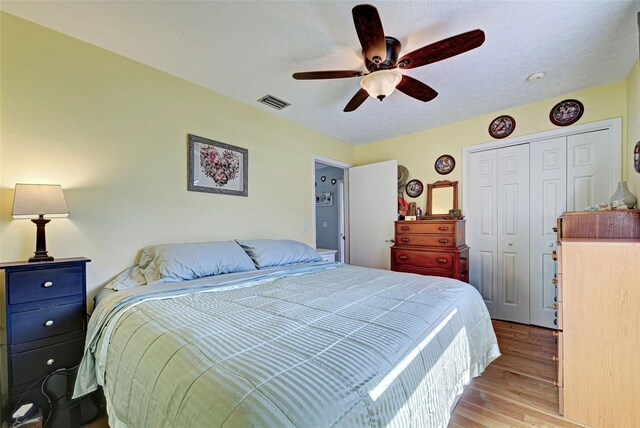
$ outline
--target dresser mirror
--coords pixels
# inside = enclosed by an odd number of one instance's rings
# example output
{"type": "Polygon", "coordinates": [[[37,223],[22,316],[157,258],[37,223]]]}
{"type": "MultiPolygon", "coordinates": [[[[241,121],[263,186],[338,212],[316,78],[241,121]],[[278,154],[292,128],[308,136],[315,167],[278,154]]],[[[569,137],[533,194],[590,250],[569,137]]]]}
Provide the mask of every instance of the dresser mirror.
{"type": "Polygon", "coordinates": [[[441,180],[433,183],[427,184],[427,204],[425,217],[450,218],[457,218],[462,217],[459,215],[450,215],[449,211],[453,209],[458,209],[458,181],[441,180]]]}

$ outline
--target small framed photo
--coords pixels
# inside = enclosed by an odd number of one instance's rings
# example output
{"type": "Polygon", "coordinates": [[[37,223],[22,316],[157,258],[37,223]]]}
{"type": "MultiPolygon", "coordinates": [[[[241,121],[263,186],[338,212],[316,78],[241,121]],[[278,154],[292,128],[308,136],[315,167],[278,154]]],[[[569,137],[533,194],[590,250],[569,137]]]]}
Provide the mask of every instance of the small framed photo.
{"type": "Polygon", "coordinates": [[[511,134],[515,129],[516,123],[514,118],[508,115],[503,115],[495,118],[490,124],[488,130],[489,134],[494,138],[499,139],[505,138],[511,134]]]}
{"type": "Polygon", "coordinates": [[[329,206],[333,205],[333,193],[329,192],[324,192],[326,193],[320,193],[316,194],[316,206],[329,206]]]}
{"type": "Polygon", "coordinates": [[[582,116],[584,112],[584,106],[580,101],[573,99],[568,99],[560,102],[553,107],[549,114],[549,118],[552,123],[558,126],[568,126],[578,121],[582,116]]]}
{"type": "Polygon", "coordinates": [[[226,144],[220,142],[189,134],[188,139],[188,190],[193,191],[242,196],[248,196],[248,150],[243,148],[226,144]]]}

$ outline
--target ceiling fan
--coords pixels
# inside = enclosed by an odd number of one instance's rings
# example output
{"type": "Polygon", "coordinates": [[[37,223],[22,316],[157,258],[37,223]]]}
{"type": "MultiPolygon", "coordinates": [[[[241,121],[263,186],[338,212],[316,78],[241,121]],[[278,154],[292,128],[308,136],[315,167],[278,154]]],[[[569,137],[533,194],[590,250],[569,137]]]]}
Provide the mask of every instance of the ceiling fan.
{"type": "Polygon", "coordinates": [[[354,111],[370,96],[382,100],[396,89],[420,101],[427,102],[435,98],[438,94],[435,90],[423,83],[409,76],[401,74],[397,69],[409,69],[419,67],[449,58],[481,46],[485,40],[484,32],[478,29],[454,36],[420,48],[399,58],[401,44],[396,38],[385,36],[381,21],[377,9],[371,5],[364,4],[353,7],[352,13],[357,34],[363,49],[363,59],[369,73],[358,70],[318,71],[293,73],[293,78],[299,80],[347,78],[365,76],[360,82],[361,88],[345,106],[344,112],[354,111]]]}

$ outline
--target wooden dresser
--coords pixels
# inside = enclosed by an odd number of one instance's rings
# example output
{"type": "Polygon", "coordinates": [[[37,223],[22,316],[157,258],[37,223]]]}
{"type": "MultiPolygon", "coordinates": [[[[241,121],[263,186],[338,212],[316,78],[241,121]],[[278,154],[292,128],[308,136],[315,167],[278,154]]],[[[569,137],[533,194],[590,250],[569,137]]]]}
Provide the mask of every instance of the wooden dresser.
{"type": "Polygon", "coordinates": [[[468,282],[468,269],[469,247],[465,245],[465,220],[418,220],[416,221],[395,221],[395,243],[391,248],[391,269],[395,271],[447,277],[457,279],[468,282]]]}
{"type": "Polygon", "coordinates": [[[640,342],[640,239],[623,239],[622,236],[631,237],[640,230],[639,210],[621,212],[579,213],[564,213],[558,224],[559,246],[554,256],[558,263],[555,281],[557,293],[556,321],[559,331],[554,333],[558,338],[558,354],[552,358],[558,362],[559,411],[567,418],[592,427],[625,427],[638,426],[640,419],[640,374],[636,368],[640,342]]]}

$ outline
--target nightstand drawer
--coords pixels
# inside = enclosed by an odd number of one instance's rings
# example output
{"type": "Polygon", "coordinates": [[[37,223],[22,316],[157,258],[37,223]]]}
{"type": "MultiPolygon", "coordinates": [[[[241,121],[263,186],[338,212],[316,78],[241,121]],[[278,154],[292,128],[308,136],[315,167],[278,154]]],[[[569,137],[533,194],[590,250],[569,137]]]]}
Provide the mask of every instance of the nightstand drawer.
{"type": "Polygon", "coordinates": [[[15,313],[10,315],[11,327],[11,344],[15,344],[27,342],[83,329],[84,325],[83,302],[57,306],[44,309],[15,313]]]}
{"type": "Polygon", "coordinates": [[[83,293],[83,268],[80,266],[73,267],[44,269],[25,271],[17,271],[9,273],[9,304],[15,304],[38,300],[43,300],[83,293]]]}
{"type": "Polygon", "coordinates": [[[36,380],[55,370],[62,368],[71,368],[78,364],[82,358],[84,345],[84,338],[75,340],[41,348],[31,351],[13,354],[11,358],[12,364],[13,382],[13,386],[15,386],[36,380]]]}

